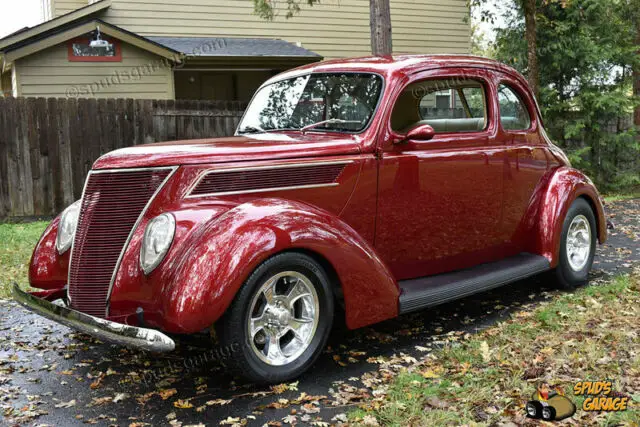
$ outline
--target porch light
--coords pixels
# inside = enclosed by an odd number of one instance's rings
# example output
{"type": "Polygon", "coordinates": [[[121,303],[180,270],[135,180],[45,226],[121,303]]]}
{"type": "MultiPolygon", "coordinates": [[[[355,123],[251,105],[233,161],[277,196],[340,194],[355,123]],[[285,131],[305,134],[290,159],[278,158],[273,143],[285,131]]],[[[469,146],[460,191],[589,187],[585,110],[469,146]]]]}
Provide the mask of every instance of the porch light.
{"type": "Polygon", "coordinates": [[[90,41],[89,46],[93,48],[97,48],[108,49],[113,45],[111,43],[105,40],[101,39],[101,34],[99,26],[97,28],[97,34],[95,39],[90,41]]]}

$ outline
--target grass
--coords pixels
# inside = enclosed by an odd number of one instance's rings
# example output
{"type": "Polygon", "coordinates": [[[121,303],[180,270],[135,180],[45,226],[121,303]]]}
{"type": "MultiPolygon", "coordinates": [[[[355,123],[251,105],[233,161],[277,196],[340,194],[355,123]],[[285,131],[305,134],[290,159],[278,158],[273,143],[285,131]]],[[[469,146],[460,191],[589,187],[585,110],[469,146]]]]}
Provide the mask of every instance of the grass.
{"type": "Polygon", "coordinates": [[[28,286],[28,267],[32,252],[48,223],[49,222],[33,222],[31,223],[0,223],[0,298],[8,298],[10,294],[10,284],[15,281],[24,286],[28,286]]]}
{"type": "Polygon", "coordinates": [[[605,202],[610,203],[632,199],[640,199],[640,189],[639,189],[629,191],[617,193],[611,193],[604,196],[605,202]]]}
{"type": "Polygon", "coordinates": [[[541,425],[525,417],[524,405],[539,383],[561,386],[579,409],[570,420],[578,425],[614,425],[637,426],[640,418],[640,270],[629,276],[622,276],[604,283],[584,287],[575,292],[555,295],[553,299],[530,311],[524,310],[517,313],[509,320],[492,327],[459,343],[451,343],[431,354],[421,361],[391,377],[375,394],[380,397],[361,406],[348,415],[353,423],[370,424],[373,416],[379,425],[389,426],[494,425],[541,425]],[[582,402],[588,396],[575,396],[572,389],[578,381],[613,381],[613,390],[629,397],[629,410],[622,412],[587,412],[582,409],[582,402]]]}

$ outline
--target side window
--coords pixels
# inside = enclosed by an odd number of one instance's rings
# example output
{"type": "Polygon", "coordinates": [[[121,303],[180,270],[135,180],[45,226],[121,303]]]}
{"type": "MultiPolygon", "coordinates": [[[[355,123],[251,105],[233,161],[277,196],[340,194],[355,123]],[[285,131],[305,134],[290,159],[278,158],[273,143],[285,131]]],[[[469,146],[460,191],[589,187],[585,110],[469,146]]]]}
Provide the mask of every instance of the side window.
{"type": "Polygon", "coordinates": [[[487,127],[486,98],[484,87],[480,81],[458,78],[437,80],[425,80],[414,83],[406,87],[397,100],[392,113],[391,124],[393,130],[400,133],[405,133],[418,125],[427,124],[431,125],[437,133],[472,132],[482,131],[487,127]]]}
{"type": "Polygon", "coordinates": [[[503,129],[508,130],[526,130],[530,128],[531,124],[531,119],[525,104],[520,96],[513,89],[506,85],[501,84],[498,89],[498,94],[500,109],[500,118],[503,129]]]}

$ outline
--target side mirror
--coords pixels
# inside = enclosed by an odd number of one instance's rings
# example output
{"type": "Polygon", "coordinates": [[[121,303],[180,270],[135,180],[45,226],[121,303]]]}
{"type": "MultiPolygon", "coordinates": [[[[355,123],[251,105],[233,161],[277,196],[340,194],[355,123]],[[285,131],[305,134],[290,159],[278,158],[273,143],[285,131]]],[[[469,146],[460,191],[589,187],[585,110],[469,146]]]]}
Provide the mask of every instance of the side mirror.
{"type": "Polygon", "coordinates": [[[435,131],[432,126],[427,124],[423,124],[415,127],[410,130],[406,135],[406,140],[426,141],[430,140],[434,137],[435,131]]]}

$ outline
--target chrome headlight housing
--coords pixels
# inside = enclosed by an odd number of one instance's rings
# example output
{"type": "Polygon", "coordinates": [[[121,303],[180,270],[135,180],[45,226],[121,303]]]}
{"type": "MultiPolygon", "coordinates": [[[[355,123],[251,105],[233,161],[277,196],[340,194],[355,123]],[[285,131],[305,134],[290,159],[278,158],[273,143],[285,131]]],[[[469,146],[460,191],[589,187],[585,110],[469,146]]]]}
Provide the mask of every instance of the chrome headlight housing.
{"type": "Polygon", "coordinates": [[[145,229],[144,236],[140,252],[140,265],[146,275],[150,274],[160,263],[164,258],[172,243],[175,233],[176,224],[174,215],[166,213],[160,215],[149,221],[145,229]]]}
{"type": "Polygon", "coordinates": [[[77,226],[81,205],[81,200],[78,200],[64,210],[61,215],[56,238],[56,248],[59,254],[61,255],[67,251],[71,247],[75,234],[77,226]]]}

